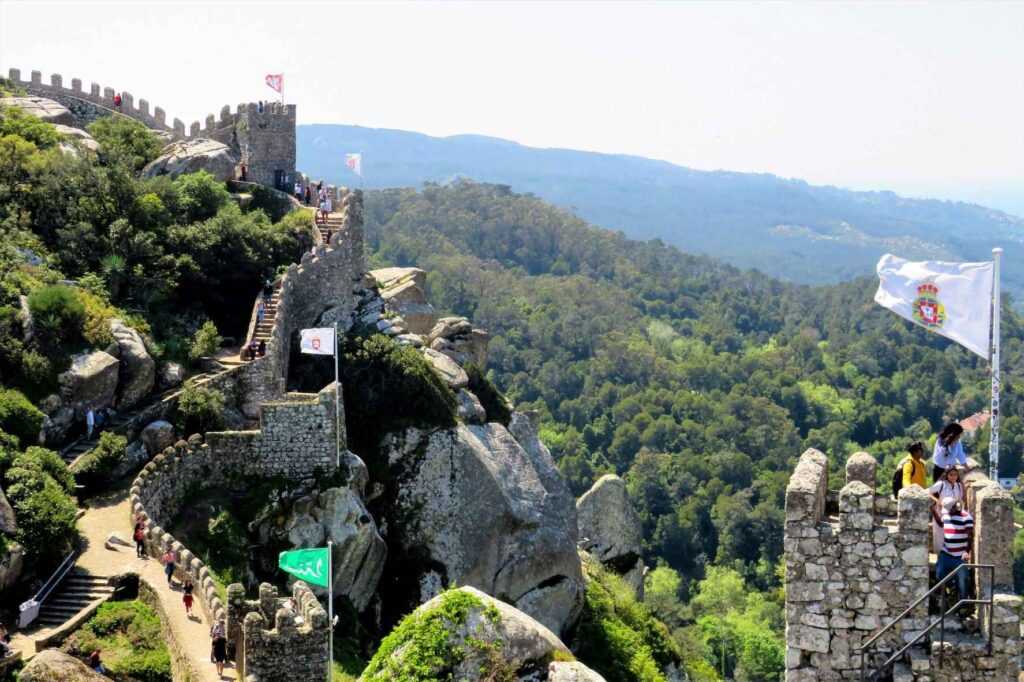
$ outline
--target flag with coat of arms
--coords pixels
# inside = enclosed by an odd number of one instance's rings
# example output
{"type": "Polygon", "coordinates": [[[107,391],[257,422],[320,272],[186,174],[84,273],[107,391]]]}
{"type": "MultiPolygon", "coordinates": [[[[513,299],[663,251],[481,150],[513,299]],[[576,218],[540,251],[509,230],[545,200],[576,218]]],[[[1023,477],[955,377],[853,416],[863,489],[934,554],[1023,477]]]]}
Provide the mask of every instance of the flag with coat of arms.
{"type": "Polygon", "coordinates": [[[976,262],[910,261],[887,253],[878,261],[877,270],[880,281],[874,300],[880,305],[916,324],[959,343],[985,359],[990,358],[994,262],[976,262]]]}
{"type": "Polygon", "coordinates": [[[334,355],[335,347],[335,329],[332,327],[318,328],[304,329],[300,330],[300,351],[305,354],[326,355],[334,355]]]}

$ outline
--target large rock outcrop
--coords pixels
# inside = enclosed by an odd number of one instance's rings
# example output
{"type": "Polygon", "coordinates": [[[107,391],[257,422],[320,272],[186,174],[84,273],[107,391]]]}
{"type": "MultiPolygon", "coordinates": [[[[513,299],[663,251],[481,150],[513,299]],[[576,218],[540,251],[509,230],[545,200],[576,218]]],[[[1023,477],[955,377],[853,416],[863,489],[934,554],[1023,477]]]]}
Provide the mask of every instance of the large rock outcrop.
{"type": "Polygon", "coordinates": [[[117,348],[117,354],[120,361],[119,376],[119,387],[117,405],[120,408],[132,407],[144,399],[152,389],[155,382],[156,366],[155,362],[148,352],[143,339],[139,332],[125,324],[122,320],[115,318],[110,320],[110,329],[115,340],[117,348]]]}
{"type": "Polygon", "coordinates": [[[642,538],[642,525],[629,499],[625,483],[620,477],[610,474],[601,477],[576,503],[580,540],[588,551],[609,568],[626,578],[640,596],[642,592],[644,568],[640,557],[642,538]]]}
{"type": "Polygon", "coordinates": [[[487,362],[487,352],[490,339],[489,333],[482,329],[473,327],[471,322],[466,317],[446,317],[440,319],[427,336],[427,342],[430,348],[446,355],[462,366],[472,363],[481,368],[485,367],[487,362]]]}
{"type": "Polygon", "coordinates": [[[272,505],[255,523],[254,529],[264,545],[270,540],[287,543],[296,548],[322,547],[330,539],[336,548],[333,555],[334,595],[347,597],[358,611],[363,611],[371,601],[382,573],[388,549],[377,529],[376,525],[353,486],[308,493],[290,502],[287,509],[282,509],[284,504],[272,505]]]}
{"type": "Polygon", "coordinates": [[[73,356],[71,368],[59,376],[62,401],[64,405],[73,409],[77,418],[82,418],[89,409],[97,410],[109,407],[113,404],[118,384],[119,372],[119,360],[102,350],[73,356]]]}
{"type": "MultiPolygon", "coordinates": [[[[550,661],[556,657],[571,658],[570,652],[557,636],[541,623],[521,611],[474,588],[466,586],[441,594],[417,608],[403,623],[400,632],[403,638],[373,659],[361,680],[398,682],[412,677],[469,681],[516,678],[520,680],[542,680],[547,679],[550,661]],[[439,635],[446,639],[441,648],[433,647],[439,635]],[[428,638],[417,636],[425,630],[434,633],[428,638]],[[422,670],[424,664],[433,666],[430,670],[422,670]],[[444,629],[438,633],[438,624],[444,629]]],[[[557,679],[574,679],[593,680],[601,678],[576,678],[562,677],[557,679]]]]}
{"type": "Polygon", "coordinates": [[[547,682],[606,682],[603,677],[578,661],[570,662],[553,662],[549,664],[547,682]]]}
{"type": "Polygon", "coordinates": [[[110,678],[92,671],[86,664],[74,657],[57,649],[46,649],[35,656],[19,674],[19,682],[109,682],[110,678]]]}
{"type": "Polygon", "coordinates": [[[214,140],[201,138],[200,139],[176,141],[166,146],[162,151],[161,155],[145,166],[142,171],[143,177],[153,177],[166,174],[175,177],[179,175],[205,170],[221,181],[225,181],[234,178],[235,169],[239,162],[237,155],[227,146],[214,140]]]}
{"type": "Polygon", "coordinates": [[[22,96],[20,97],[8,97],[0,98],[0,107],[18,107],[24,112],[49,123],[71,126],[74,122],[74,118],[70,110],[56,101],[36,96],[22,96]]]}
{"type": "Polygon", "coordinates": [[[437,319],[436,311],[427,300],[425,293],[426,272],[418,268],[391,267],[370,271],[370,274],[376,282],[387,311],[403,318],[407,331],[419,335],[426,335],[431,331],[437,319]]]}
{"type": "Polygon", "coordinates": [[[396,492],[394,503],[386,511],[392,550],[419,559],[402,570],[418,574],[421,602],[449,584],[471,585],[515,605],[557,633],[565,632],[577,619],[582,605],[583,579],[576,543],[575,510],[551,461],[536,463],[535,457],[543,458],[545,453],[537,450],[531,456],[502,424],[490,423],[425,432],[413,428],[387,438],[385,444],[396,492]]]}

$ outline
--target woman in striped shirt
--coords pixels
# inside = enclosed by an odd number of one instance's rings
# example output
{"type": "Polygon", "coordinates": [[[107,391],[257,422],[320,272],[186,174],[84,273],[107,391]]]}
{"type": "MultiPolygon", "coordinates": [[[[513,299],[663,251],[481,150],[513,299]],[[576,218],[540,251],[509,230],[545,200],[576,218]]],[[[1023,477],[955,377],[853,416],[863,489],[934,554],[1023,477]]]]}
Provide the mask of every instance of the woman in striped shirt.
{"type": "MultiPolygon", "coordinates": [[[[973,541],[973,517],[962,509],[962,504],[952,497],[946,497],[941,501],[942,513],[940,517],[933,508],[933,514],[943,526],[943,541],[936,565],[936,578],[940,581],[970,559],[970,552],[973,541]]],[[[960,599],[966,599],[968,570],[960,570],[956,577],[960,599]]]]}

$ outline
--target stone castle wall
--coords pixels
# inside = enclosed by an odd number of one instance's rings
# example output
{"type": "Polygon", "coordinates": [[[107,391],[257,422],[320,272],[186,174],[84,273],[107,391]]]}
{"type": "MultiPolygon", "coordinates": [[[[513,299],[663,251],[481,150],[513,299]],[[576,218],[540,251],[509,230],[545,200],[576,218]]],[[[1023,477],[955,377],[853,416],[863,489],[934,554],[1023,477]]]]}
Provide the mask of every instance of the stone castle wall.
{"type": "MultiPolygon", "coordinates": [[[[221,381],[226,386],[232,385],[240,399],[240,407],[247,417],[256,418],[261,403],[278,399],[285,391],[292,342],[299,330],[314,326],[327,309],[331,309],[331,318],[344,321],[355,310],[357,303],[354,291],[366,271],[366,262],[364,249],[362,192],[341,189],[339,209],[342,214],[342,227],[332,235],[330,245],[318,244],[313,251],[304,253],[300,263],[291,265],[281,278],[277,313],[265,356],[248,363],[221,381]]],[[[256,305],[246,340],[247,346],[256,327],[256,305]]]]}
{"type": "MultiPolygon", "coordinates": [[[[249,476],[279,476],[298,481],[312,477],[317,473],[330,473],[336,469],[337,461],[336,443],[335,385],[331,384],[316,395],[302,394],[286,394],[284,399],[265,403],[261,406],[260,429],[248,431],[209,432],[206,436],[206,443],[219,467],[229,465],[233,473],[249,476]]],[[[340,415],[340,449],[345,450],[344,405],[337,407],[340,415]]]]}
{"type": "MultiPolygon", "coordinates": [[[[787,488],[784,545],[786,565],[786,681],[794,682],[817,680],[860,679],[860,647],[930,590],[931,580],[928,550],[932,501],[922,488],[913,485],[900,491],[894,520],[881,517],[892,505],[875,493],[875,460],[864,452],[852,456],[846,466],[846,484],[838,496],[838,513],[830,516],[826,512],[828,465],[825,455],[812,449],[802,455],[787,488]]],[[[900,665],[895,679],[904,671],[907,680],[958,680],[969,667],[973,679],[1015,680],[1019,645],[1019,598],[1006,592],[1008,543],[998,546],[1001,535],[1012,532],[1012,503],[1007,515],[1008,495],[991,482],[976,476],[969,486],[968,504],[977,519],[975,562],[997,564],[996,599],[993,621],[993,652],[946,645],[943,665],[939,667],[937,642],[931,651],[924,643],[910,651],[912,668],[900,665]]],[[[866,664],[870,672],[929,625],[927,599],[878,640],[866,664]]],[[[987,594],[988,584],[979,577],[979,594],[987,594]]]]}
{"type": "Polygon", "coordinates": [[[291,121],[293,125],[291,136],[292,148],[290,156],[294,170],[294,138],[295,104],[283,105],[277,102],[267,102],[263,113],[252,119],[257,109],[257,103],[238,104],[234,114],[228,105],[223,106],[217,116],[211,114],[206,117],[204,123],[194,122],[187,128],[183,122],[176,118],[168,125],[166,111],[160,107],[152,107],[146,99],[141,98],[137,101],[132,93],[92,83],[88,92],[83,89],[83,80],[76,78],[70,79],[71,86],[66,88],[62,74],[51,74],[49,83],[43,81],[42,72],[32,71],[29,79],[23,81],[20,69],[11,68],[7,75],[13,85],[26,90],[29,94],[55,100],[68,107],[83,124],[104,116],[121,115],[138,121],[152,129],[169,133],[173,139],[211,138],[231,145],[229,131],[240,121],[252,121],[252,128],[280,133],[278,127],[283,122],[291,121]],[[119,110],[112,104],[115,93],[122,96],[122,105],[119,110]]]}
{"type": "Polygon", "coordinates": [[[29,80],[23,80],[19,69],[9,69],[9,79],[13,85],[25,89],[29,94],[55,100],[70,110],[77,126],[83,127],[101,117],[124,116],[140,122],[152,129],[166,134],[173,140],[213,139],[234,149],[247,167],[247,179],[271,187],[287,190],[296,178],[296,105],[267,101],[261,112],[257,103],[240,103],[233,113],[230,106],[224,105],[217,115],[209,114],[202,123],[195,121],[187,128],[177,117],[168,125],[166,112],[160,107],[151,108],[147,99],[136,100],[133,94],[92,83],[88,92],[83,89],[81,79],[72,78],[70,87],[65,87],[62,74],[51,74],[49,84],[43,81],[41,71],[32,71],[29,80]],[[121,94],[122,104],[119,108],[113,105],[114,94],[121,94]]]}
{"type": "Polygon", "coordinates": [[[260,585],[258,600],[246,600],[244,587],[240,584],[232,584],[228,589],[227,630],[229,649],[234,652],[237,675],[248,682],[271,682],[288,679],[303,680],[321,680],[326,678],[328,657],[328,616],[309,587],[300,581],[293,585],[290,599],[278,597],[277,588],[265,583],[260,585]]]}

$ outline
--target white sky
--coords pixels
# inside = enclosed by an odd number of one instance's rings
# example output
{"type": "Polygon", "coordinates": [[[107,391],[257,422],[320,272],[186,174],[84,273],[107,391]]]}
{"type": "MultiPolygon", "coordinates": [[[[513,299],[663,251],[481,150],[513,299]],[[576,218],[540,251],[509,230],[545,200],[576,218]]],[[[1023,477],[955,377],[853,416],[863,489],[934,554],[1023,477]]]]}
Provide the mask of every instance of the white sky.
{"type": "Polygon", "coordinates": [[[190,124],[226,104],[272,97],[262,78],[267,72],[284,72],[286,101],[298,103],[299,123],[325,122],[405,129],[436,135],[479,133],[533,144],[649,156],[696,168],[767,172],[856,188],[887,188],[909,194],[980,200],[1024,215],[1024,3],[585,3],[505,3],[177,2],[58,2],[0,0],[0,67],[58,73],[129,91],[190,124]]]}

